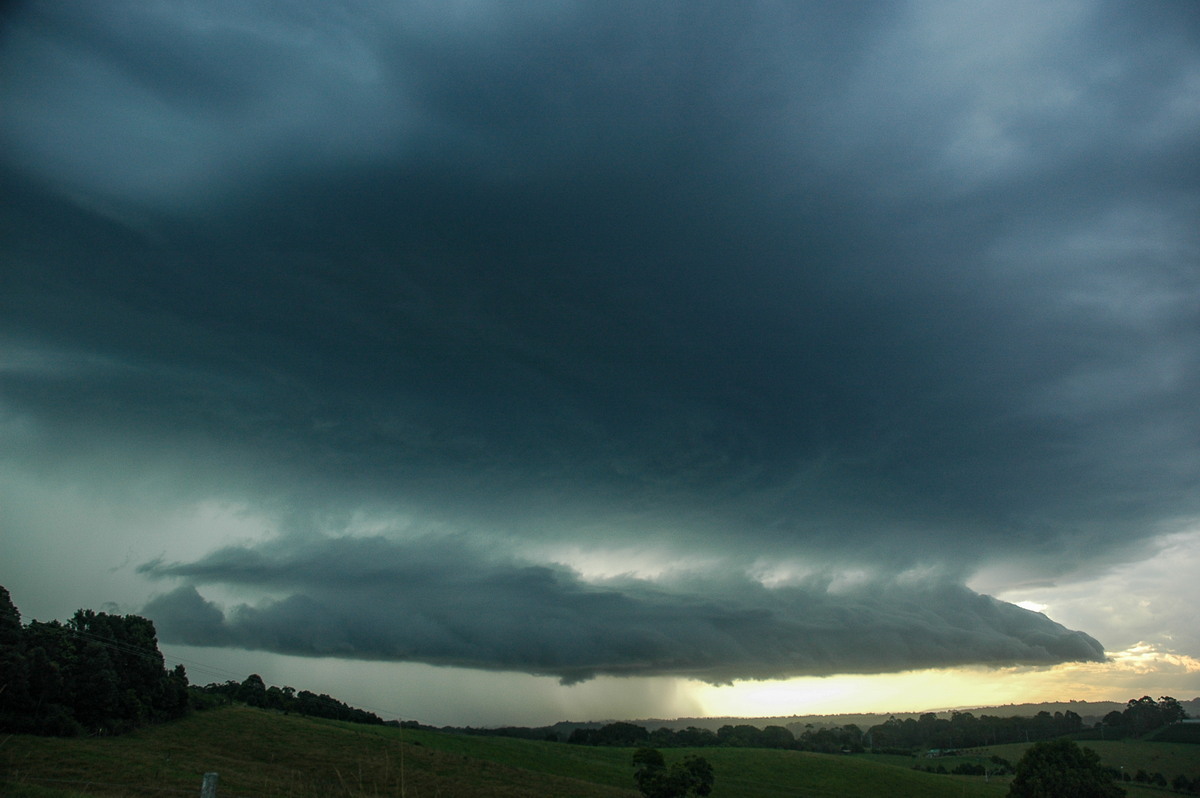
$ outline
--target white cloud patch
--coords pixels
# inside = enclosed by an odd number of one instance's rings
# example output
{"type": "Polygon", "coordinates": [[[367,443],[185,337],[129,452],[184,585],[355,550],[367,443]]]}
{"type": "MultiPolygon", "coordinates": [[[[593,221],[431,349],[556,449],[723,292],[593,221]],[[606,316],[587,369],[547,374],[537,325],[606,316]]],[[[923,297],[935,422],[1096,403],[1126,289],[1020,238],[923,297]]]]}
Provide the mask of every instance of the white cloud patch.
{"type": "MultiPolygon", "coordinates": [[[[1200,573],[1200,531],[1191,530],[1171,533],[1142,544],[1145,559],[1112,565],[1099,571],[1063,578],[1051,584],[1015,586],[997,591],[999,597],[1022,606],[1036,604],[1048,614],[1068,624],[1087,629],[1107,628],[1106,644],[1119,651],[1151,650],[1190,652],[1200,652],[1200,630],[1197,626],[1195,608],[1200,605],[1200,584],[1180,575],[1200,573]]],[[[986,590],[990,580],[982,579],[975,586],[986,590]]]]}

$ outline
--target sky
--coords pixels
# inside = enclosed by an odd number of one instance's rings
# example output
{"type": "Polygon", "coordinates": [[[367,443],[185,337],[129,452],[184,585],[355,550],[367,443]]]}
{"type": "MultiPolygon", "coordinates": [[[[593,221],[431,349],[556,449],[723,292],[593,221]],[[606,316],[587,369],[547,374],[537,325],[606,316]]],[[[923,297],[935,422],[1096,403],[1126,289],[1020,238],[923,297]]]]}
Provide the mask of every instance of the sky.
{"type": "Polygon", "coordinates": [[[915,710],[1028,701],[1200,695],[1200,113],[1200,6],[1183,0],[827,3],[427,0],[151,0],[75,3],[29,0],[0,5],[0,575],[26,620],[66,618],[78,607],[150,616],[166,654],[200,684],[260,673],[268,683],[322,691],[389,716],[464,726],[588,719],[915,710]]]}

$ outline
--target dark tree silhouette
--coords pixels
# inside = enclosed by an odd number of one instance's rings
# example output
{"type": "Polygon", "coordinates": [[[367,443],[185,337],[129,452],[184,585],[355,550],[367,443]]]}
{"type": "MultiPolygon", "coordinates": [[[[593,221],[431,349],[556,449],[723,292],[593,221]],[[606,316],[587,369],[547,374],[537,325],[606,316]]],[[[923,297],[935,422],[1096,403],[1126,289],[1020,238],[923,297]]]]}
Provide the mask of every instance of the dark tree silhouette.
{"type": "Polygon", "coordinates": [[[1114,783],[1112,774],[1101,765],[1098,755],[1090,749],[1080,747],[1071,740],[1058,739],[1036,743],[1028,749],[1016,766],[1016,775],[1007,794],[1011,798],[1119,798],[1127,793],[1114,783]]]}
{"type": "Polygon", "coordinates": [[[686,756],[682,762],[676,762],[668,769],[660,752],[651,748],[640,748],[633,754],[634,779],[645,798],[686,798],[707,796],[711,792],[715,779],[711,764],[705,758],[692,755],[686,756]]]}
{"type": "Polygon", "coordinates": [[[266,707],[268,703],[267,687],[259,674],[250,674],[240,685],[236,695],[236,699],[245,703],[250,706],[262,708],[266,707]]]}
{"type": "Polygon", "coordinates": [[[81,609],[66,623],[33,621],[24,627],[7,591],[0,586],[0,730],[53,735],[72,735],[82,733],[119,733],[146,723],[182,716],[188,709],[187,678],[182,666],[169,673],[165,668],[151,620],[135,615],[121,616],[81,609]]]}

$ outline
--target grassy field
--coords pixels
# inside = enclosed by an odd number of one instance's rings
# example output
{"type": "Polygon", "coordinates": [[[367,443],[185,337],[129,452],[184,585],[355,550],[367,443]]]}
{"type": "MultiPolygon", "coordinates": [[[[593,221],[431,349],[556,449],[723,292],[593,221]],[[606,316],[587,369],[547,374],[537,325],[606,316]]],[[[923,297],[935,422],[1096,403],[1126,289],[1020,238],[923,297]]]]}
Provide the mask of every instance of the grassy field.
{"type": "MultiPolygon", "coordinates": [[[[668,764],[694,752],[712,762],[716,776],[713,798],[773,798],[777,796],[927,796],[931,798],[971,796],[1003,796],[1008,785],[986,784],[983,779],[937,776],[912,771],[911,760],[900,758],[900,765],[873,762],[863,757],[849,757],[763,749],[707,748],[703,749],[663,749],[668,764]]],[[[619,788],[632,786],[631,749],[595,748],[501,738],[480,738],[405,731],[406,739],[419,741],[426,746],[537,771],[581,778],[619,788]]],[[[383,734],[396,734],[388,729],[383,734]]]]}
{"type": "MultiPolygon", "coordinates": [[[[61,739],[14,736],[0,739],[0,793],[7,798],[123,798],[198,794],[203,772],[220,773],[220,798],[315,798],[319,796],[433,798],[565,796],[634,798],[630,749],[586,747],[499,737],[449,735],[438,732],[339,723],[240,707],[198,712],[185,719],[116,738],[61,739]]],[[[901,757],[839,756],[777,750],[709,748],[696,750],[713,764],[717,780],[713,798],[920,796],[924,798],[1005,796],[1008,779],[936,775],[913,771],[914,759],[901,757]]],[[[1184,744],[1090,743],[1107,763],[1172,775],[1195,772],[1198,747],[1184,744]]],[[[1025,746],[1000,746],[987,750],[1016,762],[1025,746]]],[[[687,749],[664,749],[668,763],[684,757],[687,749]]],[[[1131,789],[1130,797],[1164,793],[1131,789]]]]}
{"type": "Polygon", "coordinates": [[[376,727],[348,725],[246,708],[230,708],[197,713],[185,719],[114,738],[61,739],[14,736],[0,740],[0,793],[7,798],[51,798],[198,795],[203,773],[213,771],[220,774],[219,797],[291,798],[401,796],[417,798],[572,796],[604,798],[630,798],[637,795],[630,782],[624,789],[595,781],[516,767],[483,757],[434,748],[415,740],[376,733],[376,727]]]}

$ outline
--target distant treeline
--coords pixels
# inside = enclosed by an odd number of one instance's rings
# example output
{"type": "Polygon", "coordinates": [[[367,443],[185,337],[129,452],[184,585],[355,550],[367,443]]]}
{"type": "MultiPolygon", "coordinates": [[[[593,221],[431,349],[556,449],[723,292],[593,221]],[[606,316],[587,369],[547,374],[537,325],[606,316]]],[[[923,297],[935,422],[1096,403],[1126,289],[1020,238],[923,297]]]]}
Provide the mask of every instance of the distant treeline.
{"type": "Polygon", "coordinates": [[[1047,740],[1080,732],[1084,727],[1082,717],[1073,711],[1051,713],[1042,711],[1031,717],[1002,717],[987,715],[976,716],[969,712],[952,712],[949,718],[940,718],[931,712],[914,719],[899,720],[893,717],[869,729],[868,738],[870,747],[915,750],[941,749],[946,750],[970,748],[1009,743],[1047,740]]]}
{"type": "Polygon", "coordinates": [[[676,730],[664,727],[654,730],[628,722],[578,726],[566,733],[560,727],[444,728],[453,732],[558,741],[581,745],[625,747],[742,747],[788,749],[828,753],[856,753],[868,750],[909,754],[916,751],[941,750],[949,751],[1018,742],[1032,742],[1062,737],[1139,736],[1187,717],[1177,700],[1164,696],[1157,702],[1146,696],[1129,701],[1124,712],[1112,712],[1093,728],[1086,727],[1081,716],[1072,711],[1005,717],[956,712],[943,719],[932,713],[902,720],[891,718],[864,731],[854,724],[818,728],[807,726],[801,731],[777,725],[759,726],[726,724],[715,731],[694,727],[676,730]]]}
{"type": "Polygon", "coordinates": [[[1177,700],[1169,696],[1162,696],[1157,703],[1147,695],[1140,698],[1128,701],[1123,712],[1114,711],[1107,714],[1102,721],[1101,727],[1112,731],[1122,736],[1140,736],[1154,730],[1187,718],[1187,714],[1177,700]]]}
{"type": "Polygon", "coordinates": [[[798,736],[786,727],[771,724],[762,728],[747,724],[723,725],[715,733],[707,729],[691,727],[675,731],[664,727],[652,732],[643,727],[628,723],[612,723],[596,729],[580,728],[572,732],[567,741],[574,744],[597,745],[671,747],[736,747],[804,750],[831,753],[864,751],[861,730],[853,724],[833,728],[807,729],[798,736]]]}
{"type": "Polygon", "coordinates": [[[188,681],[182,664],[168,672],[158,648],[154,626],[148,619],[133,615],[120,616],[80,609],[65,624],[55,621],[45,623],[34,621],[24,626],[6,588],[0,587],[0,731],[61,736],[120,733],[144,724],[183,716],[189,709],[188,681]]]}
{"type": "Polygon", "coordinates": [[[894,718],[871,728],[867,733],[868,746],[876,748],[923,749],[961,749],[1008,743],[1038,741],[1067,736],[1083,739],[1140,736],[1185,718],[1187,714],[1177,700],[1165,695],[1157,702],[1148,696],[1127,701],[1125,711],[1112,711],[1098,724],[1090,728],[1085,727],[1082,718],[1072,711],[1050,713],[1042,711],[1031,717],[999,717],[984,715],[977,717],[968,712],[955,712],[947,719],[928,713],[917,719],[898,720],[894,718]]]}
{"type": "Polygon", "coordinates": [[[258,674],[252,674],[242,682],[230,681],[191,688],[194,704],[201,709],[216,705],[238,702],[251,706],[316,717],[367,724],[383,725],[384,721],[374,713],[353,707],[325,694],[315,694],[306,690],[297,691],[291,687],[267,686],[258,674]]]}
{"type": "Polygon", "coordinates": [[[485,729],[453,727],[445,727],[441,730],[458,733],[557,741],[580,745],[626,747],[676,748],[681,747],[733,747],[795,749],[830,753],[863,751],[863,731],[853,724],[832,728],[808,729],[798,735],[783,726],[770,725],[760,728],[749,724],[723,725],[716,731],[704,728],[692,727],[676,730],[664,727],[651,731],[645,727],[627,722],[614,722],[596,726],[576,726],[568,733],[557,727],[506,727],[485,729]]]}

